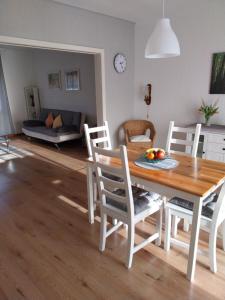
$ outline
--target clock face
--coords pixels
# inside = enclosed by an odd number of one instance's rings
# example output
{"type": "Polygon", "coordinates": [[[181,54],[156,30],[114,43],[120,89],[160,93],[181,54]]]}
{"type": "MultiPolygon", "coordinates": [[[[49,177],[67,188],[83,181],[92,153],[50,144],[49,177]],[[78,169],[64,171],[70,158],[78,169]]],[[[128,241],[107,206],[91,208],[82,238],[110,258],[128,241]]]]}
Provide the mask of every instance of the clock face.
{"type": "Polygon", "coordinates": [[[114,62],[114,66],[115,70],[119,73],[123,73],[125,70],[127,65],[127,61],[125,55],[124,55],[120,53],[119,53],[115,55],[114,62]]]}

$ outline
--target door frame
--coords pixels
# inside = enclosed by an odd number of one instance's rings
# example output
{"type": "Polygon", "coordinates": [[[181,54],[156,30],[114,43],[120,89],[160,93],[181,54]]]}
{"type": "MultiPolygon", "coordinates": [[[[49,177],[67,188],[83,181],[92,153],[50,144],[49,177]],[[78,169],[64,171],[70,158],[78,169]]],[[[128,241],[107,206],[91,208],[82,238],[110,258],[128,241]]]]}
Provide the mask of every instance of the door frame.
{"type": "Polygon", "coordinates": [[[96,98],[96,104],[97,124],[102,126],[103,121],[107,120],[106,115],[106,96],[105,73],[105,56],[104,49],[84,46],[80,46],[72,44],[67,44],[55,42],[50,42],[39,40],[28,39],[8,36],[4,36],[0,35],[0,45],[18,46],[23,47],[41,49],[61,51],[80,53],[92,54],[94,55],[95,71],[96,98]]]}

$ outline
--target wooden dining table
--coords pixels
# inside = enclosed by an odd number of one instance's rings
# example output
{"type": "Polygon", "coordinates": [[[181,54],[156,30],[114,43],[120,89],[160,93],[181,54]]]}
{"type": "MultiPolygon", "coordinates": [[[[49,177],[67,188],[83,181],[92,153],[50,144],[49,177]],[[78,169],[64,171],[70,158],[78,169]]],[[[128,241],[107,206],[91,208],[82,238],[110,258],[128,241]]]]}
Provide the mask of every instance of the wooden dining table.
{"type": "MultiPolygon", "coordinates": [[[[129,165],[132,182],[142,185],[148,190],[158,193],[167,198],[178,197],[188,200],[194,203],[193,208],[193,217],[191,231],[191,236],[188,259],[187,274],[188,280],[192,281],[194,278],[196,262],[200,224],[200,219],[203,200],[210,194],[219,188],[225,181],[225,164],[223,163],[199,158],[195,158],[185,155],[171,154],[170,156],[179,162],[178,166],[176,168],[168,170],[157,169],[155,170],[142,168],[135,165],[135,160],[138,159],[143,152],[128,149],[128,155],[129,165]]],[[[89,223],[94,224],[94,212],[93,183],[93,169],[94,165],[92,159],[87,159],[87,179],[88,201],[89,223]]],[[[120,165],[119,159],[110,159],[102,156],[101,160],[110,165],[120,165]]]]}

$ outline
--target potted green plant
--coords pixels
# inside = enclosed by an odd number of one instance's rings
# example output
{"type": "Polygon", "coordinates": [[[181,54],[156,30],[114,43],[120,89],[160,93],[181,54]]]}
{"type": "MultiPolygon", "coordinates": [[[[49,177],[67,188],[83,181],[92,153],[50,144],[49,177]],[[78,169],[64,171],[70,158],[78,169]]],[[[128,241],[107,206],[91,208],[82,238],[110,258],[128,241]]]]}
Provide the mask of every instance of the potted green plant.
{"type": "Polygon", "coordinates": [[[199,107],[199,112],[201,112],[204,116],[205,120],[205,124],[206,126],[210,126],[210,118],[214,115],[218,113],[219,113],[218,100],[213,103],[213,104],[208,105],[203,101],[205,100],[202,100],[202,104],[200,108],[199,107]]]}

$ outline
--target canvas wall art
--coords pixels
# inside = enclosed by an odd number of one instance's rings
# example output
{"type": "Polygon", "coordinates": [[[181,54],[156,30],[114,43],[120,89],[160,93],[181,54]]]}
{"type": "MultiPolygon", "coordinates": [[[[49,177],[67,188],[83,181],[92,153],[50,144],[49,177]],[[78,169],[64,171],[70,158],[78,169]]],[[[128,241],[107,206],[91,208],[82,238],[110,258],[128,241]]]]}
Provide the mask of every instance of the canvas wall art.
{"type": "Polygon", "coordinates": [[[57,73],[52,73],[48,74],[48,80],[49,88],[53,89],[57,88],[55,89],[60,89],[61,87],[61,72],[55,72],[57,73]]]}
{"type": "Polygon", "coordinates": [[[225,94],[225,52],[221,52],[223,53],[214,53],[213,55],[212,68],[211,75],[210,94],[225,94]]]}
{"type": "Polygon", "coordinates": [[[79,69],[72,69],[74,70],[66,71],[65,74],[65,80],[66,90],[69,91],[75,91],[80,90],[80,74],[79,69]]]}

